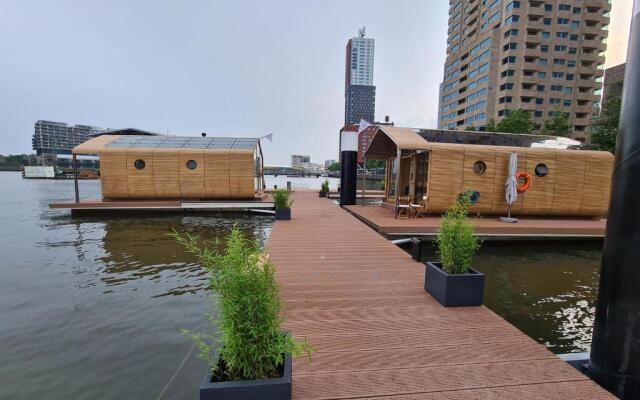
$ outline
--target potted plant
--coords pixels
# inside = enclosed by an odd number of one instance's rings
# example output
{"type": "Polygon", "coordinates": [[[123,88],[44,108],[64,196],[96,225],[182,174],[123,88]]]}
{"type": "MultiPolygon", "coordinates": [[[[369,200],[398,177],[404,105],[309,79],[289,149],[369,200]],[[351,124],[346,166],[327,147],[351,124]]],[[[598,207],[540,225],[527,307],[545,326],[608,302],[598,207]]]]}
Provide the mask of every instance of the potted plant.
{"type": "Polygon", "coordinates": [[[275,209],[275,220],[291,220],[291,211],[290,207],[293,201],[289,199],[290,195],[290,191],[283,189],[275,189],[272,193],[275,209]]]}
{"type": "Polygon", "coordinates": [[[483,303],[484,275],[471,267],[473,258],[479,247],[479,242],[474,235],[475,227],[469,220],[468,215],[469,200],[468,196],[464,195],[456,203],[451,206],[442,218],[436,241],[441,262],[427,262],[425,272],[425,290],[441,304],[445,306],[478,306],[483,303]]]}
{"type": "Polygon", "coordinates": [[[327,197],[330,189],[328,180],[326,180],[321,184],[321,188],[319,193],[319,197],[327,197]]]}
{"type": "Polygon", "coordinates": [[[221,335],[219,340],[211,336],[185,331],[194,341],[200,357],[208,362],[208,368],[200,387],[200,400],[215,399],[219,400],[232,399],[238,400],[263,399],[289,400],[291,396],[292,359],[305,353],[310,356],[311,348],[306,341],[300,342],[282,331],[282,306],[274,267],[258,243],[244,238],[239,229],[234,227],[227,239],[226,250],[220,252],[200,246],[197,238],[189,235],[184,236],[174,233],[175,237],[191,252],[197,255],[202,265],[209,273],[209,287],[213,293],[212,299],[220,317],[213,321],[221,335]]]}

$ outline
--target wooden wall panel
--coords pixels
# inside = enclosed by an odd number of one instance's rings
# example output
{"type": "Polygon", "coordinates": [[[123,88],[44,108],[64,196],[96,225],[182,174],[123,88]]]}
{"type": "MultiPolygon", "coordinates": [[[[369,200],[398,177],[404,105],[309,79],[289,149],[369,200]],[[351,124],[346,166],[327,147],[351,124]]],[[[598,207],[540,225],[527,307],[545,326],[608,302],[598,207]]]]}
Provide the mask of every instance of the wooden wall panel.
{"type": "Polygon", "coordinates": [[[132,198],[151,199],[155,198],[154,177],[153,150],[149,149],[141,149],[131,148],[126,150],[128,181],[128,197],[132,198]],[[140,170],[136,169],[134,165],[136,160],[143,160],[145,164],[144,168],[140,170]]]}
{"type": "Polygon", "coordinates": [[[181,198],[188,199],[202,199],[206,197],[205,188],[205,151],[198,149],[179,149],[180,188],[181,198]],[[188,169],[186,165],[189,160],[195,160],[198,166],[193,170],[188,169]]]}
{"type": "Polygon", "coordinates": [[[579,213],[585,215],[604,216],[608,211],[614,158],[612,154],[601,152],[587,152],[586,157],[585,186],[579,213]]]}
{"type": "Polygon", "coordinates": [[[554,196],[554,190],[557,172],[557,151],[553,149],[532,149],[527,149],[527,164],[526,171],[532,178],[532,186],[526,193],[524,197],[524,212],[528,214],[541,215],[546,215],[551,214],[554,196]],[[548,167],[548,173],[545,177],[540,177],[535,174],[535,169],[537,165],[543,163],[548,167]]]}
{"type": "Polygon", "coordinates": [[[557,173],[554,188],[554,193],[553,204],[551,210],[552,214],[559,215],[575,215],[579,214],[582,202],[582,196],[584,188],[584,184],[586,163],[586,156],[584,152],[578,151],[563,151],[557,155],[557,173]]]}
{"type": "Polygon", "coordinates": [[[253,198],[255,195],[254,168],[254,161],[253,152],[234,150],[229,150],[229,169],[230,191],[230,198],[253,198]]]}
{"type": "MultiPolygon", "coordinates": [[[[496,160],[495,184],[493,196],[492,209],[492,214],[506,214],[508,210],[508,205],[505,198],[505,184],[507,180],[509,172],[509,162],[511,153],[515,151],[518,156],[518,171],[525,171],[527,160],[525,148],[505,147],[495,147],[496,160]]],[[[523,211],[524,195],[519,195],[517,200],[512,206],[512,212],[518,213],[523,211]]]]}
{"type": "Polygon", "coordinates": [[[178,151],[175,149],[169,149],[155,148],[153,152],[154,178],[155,196],[159,199],[177,199],[181,197],[180,186],[180,163],[178,151]]]}
{"type": "Polygon", "coordinates": [[[428,212],[444,212],[453,203],[457,201],[459,195],[462,190],[463,180],[464,146],[452,146],[440,145],[432,148],[429,158],[428,204],[428,212]]]}
{"type": "Polygon", "coordinates": [[[205,154],[205,192],[207,198],[218,199],[227,199],[231,197],[230,190],[230,181],[229,150],[208,150],[205,154]]]}
{"type": "Polygon", "coordinates": [[[480,198],[478,202],[470,207],[470,212],[491,212],[495,185],[496,162],[495,149],[490,147],[470,146],[465,146],[465,150],[463,172],[463,180],[462,191],[474,190],[480,192],[480,198]],[[475,173],[473,168],[476,161],[481,161],[485,163],[486,169],[484,173],[479,175],[475,173]]]}
{"type": "Polygon", "coordinates": [[[105,148],[100,151],[100,171],[102,194],[103,198],[108,199],[124,199],[128,198],[128,178],[126,152],[121,149],[115,149],[105,148]]]}

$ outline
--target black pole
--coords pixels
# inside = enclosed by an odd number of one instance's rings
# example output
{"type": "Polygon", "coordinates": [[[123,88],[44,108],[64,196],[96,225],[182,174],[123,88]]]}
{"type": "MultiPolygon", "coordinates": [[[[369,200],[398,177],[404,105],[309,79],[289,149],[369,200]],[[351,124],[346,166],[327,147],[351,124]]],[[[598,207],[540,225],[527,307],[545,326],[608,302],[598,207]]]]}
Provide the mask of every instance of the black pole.
{"type": "Polygon", "coordinates": [[[73,157],[73,170],[74,178],[75,198],[75,203],[78,204],[79,202],[79,196],[78,175],[78,171],[77,158],[76,154],[73,154],[72,159],[73,157]]]}
{"type": "Polygon", "coordinates": [[[603,255],[589,369],[589,375],[603,387],[622,399],[640,399],[640,179],[640,84],[640,0],[636,0],[633,13],[624,84],[614,172],[612,179],[612,190],[603,255]]]}
{"type": "Polygon", "coordinates": [[[345,131],[341,133],[341,173],[340,196],[340,205],[355,205],[356,201],[357,173],[357,160],[358,138],[358,132],[351,132],[345,131]]]}

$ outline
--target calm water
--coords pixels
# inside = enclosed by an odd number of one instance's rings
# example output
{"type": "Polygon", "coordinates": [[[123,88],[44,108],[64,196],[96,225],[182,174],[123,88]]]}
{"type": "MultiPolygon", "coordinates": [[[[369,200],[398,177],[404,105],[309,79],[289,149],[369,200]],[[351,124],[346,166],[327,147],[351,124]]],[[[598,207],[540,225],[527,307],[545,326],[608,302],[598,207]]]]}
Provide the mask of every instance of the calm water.
{"type": "MultiPolygon", "coordinates": [[[[70,218],[68,211],[49,210],[47,206],[51,201],[69,200],[73,193],[73,181],[22,180],[19,173],[0,172],[0,378],[0,399],[36,398],[36,394],[45,389],[50,400],[83,398],[102,399],[194,399],[205,367],[191,352],[191,343],[179,333],[181,329],[202,330],[206,328],[204,313],[212,313],[207,293],[203,288],[205,276],[196,261],[166,234],[173,229],[192,232],[208,239],[223,237],[235,222],[251,237],[267,239],[273,219],[267,216],[234,214],[211,214],[134,218],[70,218]]],[[[484,244],[476,265],[487,274],[486,304],[528,334],[557,352],[584,350],[589,345],[600,254],[600,244],[484,244]]],[[[296,187],[318,188],[323,179],[307,178],[267,177],[268,184],[286,188],[287,179],[296,187]]],[[[100,198],[99,181],[80,181],[81,193],[84,198],[100,198]]],[[[330,180],[334,189],[338,180],[330,180]]]]}
{"type": "MultiPolygon", "coordinates": [[[[500,243],[484,242],[474,263],[475,267],[486,275],[486,280],[484,304],[528,335],[546,346],[555,353],[564,353],[590,350],[590,346],[597,293],[602,246],[602,242],[540,242],[518,243],[500,243]]],[[[424,261],[437,259],[433,245],[429,245],[424,261]]]]}
{"type": "MultiPolygon", "coordinates": [[[[197,399],[197,388],[205,367],[190,352],[192,343],[180,334],[181,329],[204,329],[204,314],[211,312],[203,271],[191,256],[166,235],[173,229],[192,232],[208,239],[224,236],[235,221],[250,237],[267,238],[272,222],[272,217],[240,214],[122,218],[71,219],[67,211],[50,211],[46,205],[52,201],[70,199],[73,194],[73,181],[22,180],[19,173],[0,172],[0,378],[0,399],[18,399],[37,398],[36,393],[45,389],[49,399],[156,399],[165,388],[164,399],[197,399]]],[[[81,181],[81,193],[88,198],[99,197],[99,181],[81,181]]]]}

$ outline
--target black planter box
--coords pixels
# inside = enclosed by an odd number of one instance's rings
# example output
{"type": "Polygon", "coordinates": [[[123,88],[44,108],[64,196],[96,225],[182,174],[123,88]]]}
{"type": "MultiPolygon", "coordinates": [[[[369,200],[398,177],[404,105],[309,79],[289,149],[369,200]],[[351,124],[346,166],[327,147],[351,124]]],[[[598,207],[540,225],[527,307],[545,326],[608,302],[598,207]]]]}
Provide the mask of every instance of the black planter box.
{"type": "Polygon", "coordinates": [[[276,378],[255,380],[239,381],[217,382],[211,382],[212,378],[210,370],[206,375],[200,387],[200,400],[260,400],[264,399],[281,400],[291,400],[292,374],[292,359],[290,354],[285,354],[283,373],[282,377],[276,378]]]}
{"type": "Polygon", "coordinates": [[[327,196],[327,192],[320,191],[319,193],[319,197],[324,198],[328,197],[327,196]]]}
{"type": "Polygon", "coordinates": [[[483,302],[483,296],[485,275],[480,272],[471,268],[469,273],[463,274],[449,274],[441,269],[441,263],[437,263],[427,262],[425,266],[425,290],[441,304],[446,307],[469,306],[480,306],[483,302]]]}
{"type": "Polygon", "coordinates": [[[291,210],[290,208],[282,209],[277,209],[276,207],[275,212],[275,219],[278,220],[290,220],[291,218],[291,210]]]}

